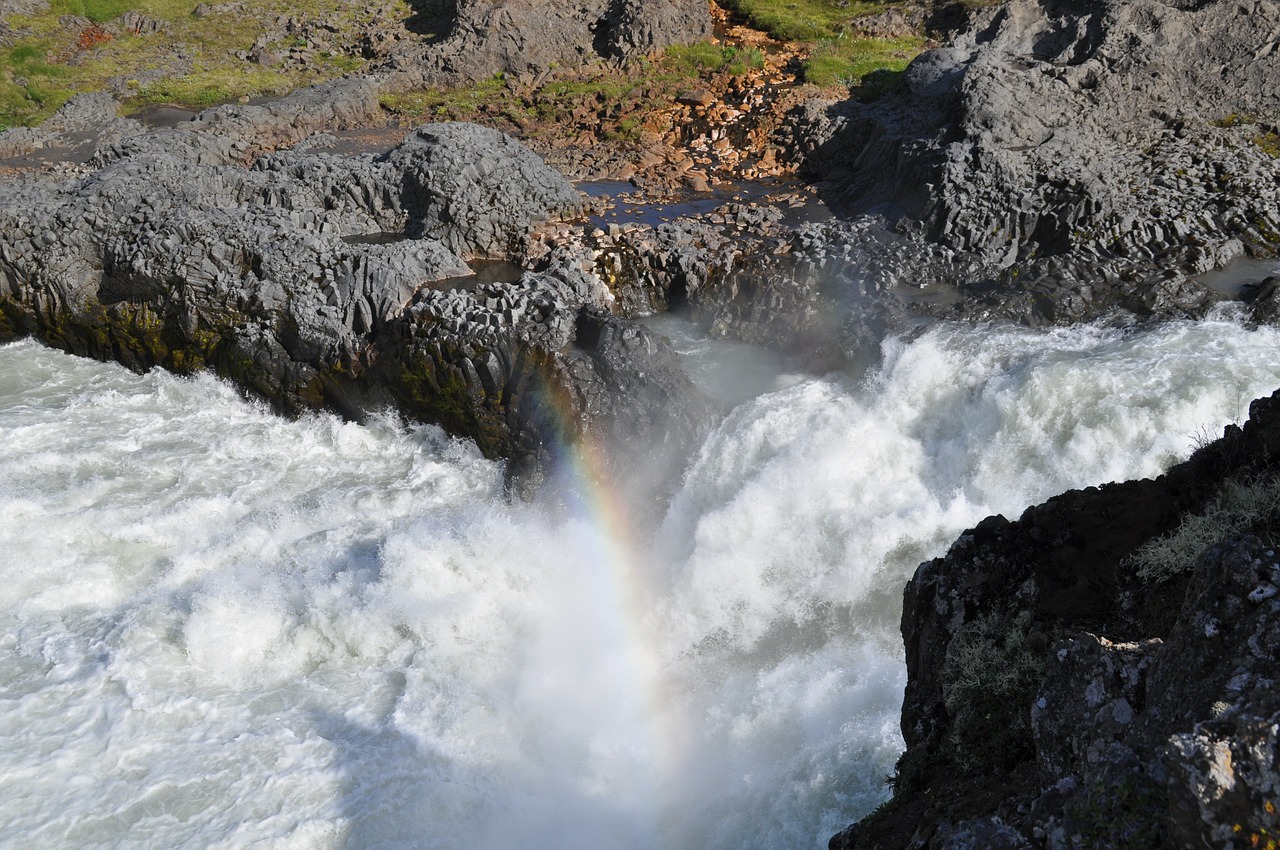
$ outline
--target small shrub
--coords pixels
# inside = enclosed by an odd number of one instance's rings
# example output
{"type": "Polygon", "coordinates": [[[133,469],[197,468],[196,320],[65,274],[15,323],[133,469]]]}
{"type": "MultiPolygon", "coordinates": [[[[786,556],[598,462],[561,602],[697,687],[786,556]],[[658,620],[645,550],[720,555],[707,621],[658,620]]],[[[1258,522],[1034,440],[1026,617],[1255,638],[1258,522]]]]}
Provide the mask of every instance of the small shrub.
{"type": "Polygon", "coordinates": [[[1268,534],[1280,518],[1280,477],[1269,476],[1249,481],[1230,480],[1203,512],[1183,517],[1177,529],[1171,533],[1148,541],[1130,556],[1127,563],[1135,569],[1139,578],[1149,582],[1162,582],[1191,570],[1201,553],[1210,546],[1231,535],[1246,532],[1268,534]]]}
{"type": "Polygon", "coordinates": [[[1079,794],[1072,796],[1065,808],[1065,830],[1075,838],[1074,846],[1105,848],[1112,850],[1160,850],[1171,845],[1163,815],[1168,811],[1169,803],[1167,792],[1149,776],[1134,772],[1125,772],[1118,776],[1107,770],[1103,775],[1094,777],[1079,794]]]}
{"type": "Polygon", "coordinates": [[[1011,621],[1006,617],[988,613],[962,626],[951,640],[941,674],[944,703],[952,720],[950,743],[955,758],[962,768],[972,770],[988,767],[1005,768],[1014,765],[1031,748],[1030,704],[1037,691],[1043,659],[1027,645],[1027,631],[1031,622],[1031,613],[1023,611],[1011,621]]]}

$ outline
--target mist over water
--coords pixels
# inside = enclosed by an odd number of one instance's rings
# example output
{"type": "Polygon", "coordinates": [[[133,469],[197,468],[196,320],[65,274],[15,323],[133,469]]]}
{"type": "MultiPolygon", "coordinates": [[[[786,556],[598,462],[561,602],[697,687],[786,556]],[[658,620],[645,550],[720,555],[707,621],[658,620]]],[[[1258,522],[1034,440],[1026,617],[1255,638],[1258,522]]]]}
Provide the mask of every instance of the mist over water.
{"type": "MultiPolygon", "coordinates": [[[[882,365],[864,380],[801,378],[763,355],[756,373],[717,390],[728,413],[691,462],[660,525],[641,528],[617,497],[587,482],[568,504],[511,504],[501,496],[501,467],[432,427],[405,427],[391,417],[362,427],[320,415],[293,423],[274,417],[208,376],[137,375],[22,343],[0,348],[0,784],[0,845],[9,847],[584,848],[811,848],[880,802],[901,743],[896,723],[905,679],[897,628],[902,585],[921,559],[942,553],[959,531],[995,511],[1010,515],[1067,488],[1159,473],[1280,385],[1280,334],[1222,319],[1134,330],[937,326],[913,339],[887,342],[882,365]]],[[[691,339],[684,347],[713,384],[752,355],[744,349],[722,368],[691,339]]]]}

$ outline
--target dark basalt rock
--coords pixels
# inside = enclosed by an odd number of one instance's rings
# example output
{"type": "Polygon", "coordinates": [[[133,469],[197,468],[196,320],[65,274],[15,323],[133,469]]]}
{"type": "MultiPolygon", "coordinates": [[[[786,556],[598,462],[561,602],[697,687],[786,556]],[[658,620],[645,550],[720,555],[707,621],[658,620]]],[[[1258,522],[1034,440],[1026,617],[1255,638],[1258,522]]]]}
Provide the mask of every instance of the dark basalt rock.
{"type": "MultiPolygon", "coordinates": [[[[581,411],[589,424],[584,438],[611,450],[605,454],[615,476],[638,505],[669,485],[710,429],[714,419],[710,402],[689,390],[689,379],[666,340],[638,324],[590,307],[583,307],[575,321],[575,346],[558,358],[557,365],[565,374],[569,408],[581,411]]],[[[665,501],[654,504],[656,521],[665,510],[665,501]]]]}
{"type": "Polygon", "coordinates": [[[905,591],[902,623],[909,677],[901,720],[908,749],[898,763],[893,802],[831,840],[831,848],[1092,847],[1252,847],[1276,834],[1280,823],[1274,799],[1280,776],[1276,745],[1280,708],[1274,662],[1280,647],[1280,562],[1270,541],[1280,526],[1280,513],[1268,508],[1248,527],[1223,530],[1224,539],[1201,552],[1182,553],[1195,567],[1158,576],[1139,571],[1130,557],[1145,542],[1176,530],[1186,516],[1202,513],[1228,485],[1259,488],[1273,500],[1280,491],[1280,398],[1280,393],[1253,403],[1250,419],[1160,478],[1073,491],[1029,509],[1015,522],[993,516],[960,537],[945,557],[922,564],[905,591]]]}
{"type": "Polygon", "coordinates": [[[538,221],[576,214],[581,198],[565,179],[513,140],[491,129],[459,123],[421,126],[386,155],[347,158],[302,150],[279,150],[243,167],[245,129],[263,121],[297,129],[300,123],[279,110],[255,113],[224,109],[184,127],[127,138],[98,150],[93,167],[50,175],[19,175],[0,198],[0,338],[30,335],[71,352],[120,362],[139,370],[159,365],[182,373],[209,367],[289,414],[328,405],[354,417],[391,403],[412,418],[437,423],[476,442],[489,456],[521,459],[513,468],[535,469],[550,444],[571,443],[626,417],[674,444],[691,439],[701,398],[660,341],[629,325],[618,327],[620,339],[644,339],[644,353],[599,347],[600,334],[590,334],[593,363],[609,364],[584,377],[574,368],[583,307],[604,307],[610,299],[601,282],[561,256],[550,256],[515,282],[459,286],[473,257],[523,261],[530,230],[538,221]],[[558,419],[543,414],[551,401],[561,404],[558,419]]]}
{"type": "Polygon", "coordinates": [[[12,160],[19,157],[34,155],[39,161],[52,161],[53,157],[46,157],[43,153],[45,149],[55,149],[58,161],[86,161],[100,145],[138,134],[143,131],[143,127],[137,120],[118,117],[119,103],[107,92],[76,94],[38,128],[20,127],[0,132],[0,160],[12,160]]]}

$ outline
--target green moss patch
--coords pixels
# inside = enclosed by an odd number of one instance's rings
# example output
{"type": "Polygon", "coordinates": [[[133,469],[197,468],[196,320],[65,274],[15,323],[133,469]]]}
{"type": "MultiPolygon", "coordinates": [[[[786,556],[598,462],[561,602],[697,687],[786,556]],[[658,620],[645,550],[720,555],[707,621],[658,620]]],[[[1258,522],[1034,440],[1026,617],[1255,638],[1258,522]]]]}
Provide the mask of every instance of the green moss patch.
{"type": "Polygon", "coordinates": [[[813,41],[838,36],[850,22],[856,18],[882,11],[887,4],[857,0],[722,0],[721,5],[743,17],[752,27],[766,32],[779,41],[813,41]]]}
{"type": "Polygon", "coordinates": [[[201,107],[242,97],[279,94],[367,67],[356,46],[371,19],[382,12],[407,20],[412,14],[407,0],[383,0],[367,6],[352,6],[337,0],[317,0],[301,10],[292,0],[247,0],[237,9],[217,9],[200,18],[193,16],[194,0],[53,0],[48,8],[34,15],[9,17],[10,45],[0,49],[0,129],[40,123],[74,94],[113,88],[130,110],[161,102],[201,107]],[[268,50],[279,55],[305,44],[306,38],[285,35],[276,20],[293,14],[320,25],[334,49],[315,49],[303,61],[262,68],[236,56],[250,52],[257,40],[267,37],[268,50]],[[132,10],[164,24],[161,33],[135,33],[117,23],[121,15],[132,10]]]}
{"type": "Polygon", "coordinates": [[[751,48],[744,49],[728,45],[717,45],[706,42],[685,46],[674,46],[668,49],[666,54],[669,68],[678,73],[695,75],[705,71],[714,72],[725,70],[734,75],[746,73],[748,69],[757,70],[763,69],[765,63],[763,54],[759,49],[751,48]]]}
{"type": "Polygon", "coordinates": [[[918,37],[882,39],[843,36],[821,41],[803,65],[805,80],[821,86],[838,85],[863,89],[863,94],[877,96],[897,87],[907,66],[925,47],[925,39],[918,37]]]}
{"type": "Polygon", "coordinates": [[[854,0],[726,0],[721,4],[737,13],[751,25],[782,41],[815,43],[812,52],[803,64],[804,80],[821,86],[841,85],[862,90],[859,94],[875,97],[897,87],[907,64],[924,49],[925,40],[918,36],[887,39],[858,36],[857,19],[889,9],[892,4],[854,0]]]}

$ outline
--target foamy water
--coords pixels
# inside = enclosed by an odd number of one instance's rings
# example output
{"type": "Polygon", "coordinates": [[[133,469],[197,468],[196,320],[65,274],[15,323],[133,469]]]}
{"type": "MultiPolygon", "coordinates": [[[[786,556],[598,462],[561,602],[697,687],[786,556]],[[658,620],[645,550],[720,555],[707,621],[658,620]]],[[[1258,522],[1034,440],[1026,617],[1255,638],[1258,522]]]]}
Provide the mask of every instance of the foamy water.
{"type": "Polygon", "coordinates": [[[1137,331],[944,327],[887,346],[883,366],[867,380],[766,378],[730,413],[693,460],[660,528],[636,528],[614,496],[586,485],[569,507],[505,502],[500,467],[432,428],[405,428],[391,419],[363,427],[320,416],[293,423],[271,416],[212,379],[133,374],[21,343],[0,350],[0,843],[7,847],[536,848],[812,848],[881,801],[901,743],[896,724],[905,679],[897,630],[901,586],[921,559],[942,552],[958,532],[993,511],[1010,515],[1065,488],[1158,473],[1280,384],[1280,334],[1222,320],[1137,331]]]}

